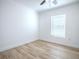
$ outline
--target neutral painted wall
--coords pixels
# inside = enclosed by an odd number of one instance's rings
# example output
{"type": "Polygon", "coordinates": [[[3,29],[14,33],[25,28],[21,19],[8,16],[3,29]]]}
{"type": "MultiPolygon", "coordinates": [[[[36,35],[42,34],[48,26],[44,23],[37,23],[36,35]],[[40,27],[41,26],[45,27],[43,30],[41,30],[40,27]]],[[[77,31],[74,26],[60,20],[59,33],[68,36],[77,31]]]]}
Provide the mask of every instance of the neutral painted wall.
{"type": "Polygon", "coordinates": [[[70,5],[60,7],[58,8],[53,9],[45,11],[39,13],[40,23],[40,39],[45,40],[51,42],[53,42],[66,45],[74,47],[79,48],[79,3],[75,3],[70,5]],[[60,15],[61,14],[66,14],[66,38],[65,39],[52,36],[50,33],[51,31],[51,27],[49,26],[51,26],[50,22],[51,24],[50,20],[51,22],[51,16],[60,15]]]}
{"type": "Polygon", "coordinates": [[[38,39],[38,17],[36,12],[29,8],[21,4],[14,2],[16,1],[8,0],[0,0],[0,51],[2,51],[6,50],[10,48],[16,47],[23,44],[28,43],[37,39],[38,39]]]}

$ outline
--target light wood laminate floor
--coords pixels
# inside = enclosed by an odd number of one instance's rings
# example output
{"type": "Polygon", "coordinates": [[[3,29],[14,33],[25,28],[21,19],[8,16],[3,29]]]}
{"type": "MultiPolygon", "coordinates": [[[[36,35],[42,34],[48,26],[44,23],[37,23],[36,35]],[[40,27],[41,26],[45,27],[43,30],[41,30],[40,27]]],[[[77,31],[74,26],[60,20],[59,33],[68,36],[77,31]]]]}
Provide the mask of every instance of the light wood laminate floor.
{"type": "Polygon", "coordinates": [[[4,52],[0,53],[0,59],[79,59],[79,51],[72,49],[62,46],[55,44],[40,40],[36,40],[38,41],[35,41],[31,43],[25,45],[12,49],[8,50],[4,52]]]}

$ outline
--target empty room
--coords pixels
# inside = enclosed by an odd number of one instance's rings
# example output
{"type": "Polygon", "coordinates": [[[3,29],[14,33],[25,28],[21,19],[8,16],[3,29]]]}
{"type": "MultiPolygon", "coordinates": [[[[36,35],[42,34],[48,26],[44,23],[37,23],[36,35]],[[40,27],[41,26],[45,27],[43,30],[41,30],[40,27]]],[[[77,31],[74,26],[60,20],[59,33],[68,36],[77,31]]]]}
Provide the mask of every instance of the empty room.
{"type": "Polygon", "coordinates": [[[79,0],[0,0],[0,59],[79,59],[79,0]]]}

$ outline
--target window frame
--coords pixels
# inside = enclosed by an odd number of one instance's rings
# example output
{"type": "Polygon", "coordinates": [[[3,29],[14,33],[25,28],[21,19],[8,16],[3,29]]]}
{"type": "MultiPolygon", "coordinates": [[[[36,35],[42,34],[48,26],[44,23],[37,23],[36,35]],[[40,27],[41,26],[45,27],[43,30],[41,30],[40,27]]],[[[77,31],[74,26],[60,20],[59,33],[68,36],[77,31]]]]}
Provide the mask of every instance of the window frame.
{"type": "Polygon", "coordinates": [[[65,38],[66,36],[66,14],[61,14],[57,15],[51,16],[51,35],[55,37],[65,38]],[[64,16],[64,37],[63,35],[59,36],[54,35],[53,32],[53,28],[54,28],[52,24],[53,20],[52,22],[54,16],[55,18],[57,16],[64,16]]]}

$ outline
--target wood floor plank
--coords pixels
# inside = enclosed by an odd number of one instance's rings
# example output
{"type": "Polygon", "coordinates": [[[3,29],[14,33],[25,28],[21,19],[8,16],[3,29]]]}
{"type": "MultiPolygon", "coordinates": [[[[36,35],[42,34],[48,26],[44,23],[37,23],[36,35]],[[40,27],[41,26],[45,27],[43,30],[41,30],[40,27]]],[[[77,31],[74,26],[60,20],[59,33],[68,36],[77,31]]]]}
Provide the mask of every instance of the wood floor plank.
{"type": "Polygon", "coordinates": [[[39,40],[36,41],[25,45],[12,49],[11,49],[7,51],[0,53],[0,59],[79,59],[79,51],[77,51],[73,49],[68,48],[63,46],[61,46],[57,44],[50,43],[45,41],[39,40]]]}

